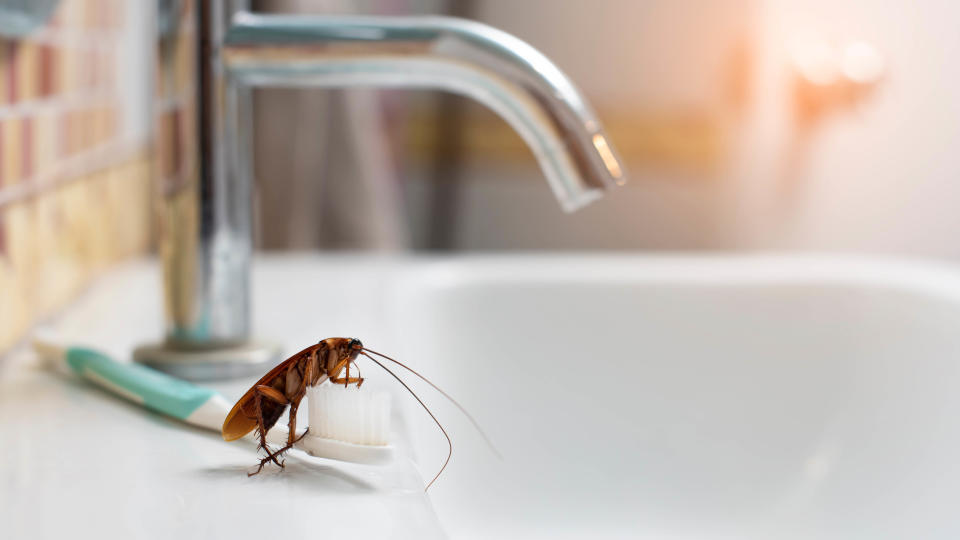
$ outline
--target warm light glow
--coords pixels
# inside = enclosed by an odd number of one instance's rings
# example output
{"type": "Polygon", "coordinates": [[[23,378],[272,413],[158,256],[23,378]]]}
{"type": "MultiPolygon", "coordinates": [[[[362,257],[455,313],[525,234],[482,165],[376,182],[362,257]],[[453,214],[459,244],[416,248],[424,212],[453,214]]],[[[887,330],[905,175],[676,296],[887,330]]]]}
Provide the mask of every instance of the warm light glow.
{"type": "Polygon", "coordinates": [[[594,146],[604,162],[606,167],[618,185],[622,185],[626,182],[622,177],[622,170],[617,160],[613,154],[605,138],[602,134],[594,134],[592,141],[594,146]]]}
{"type": "Polygon", "coordinates": [[[810,35],[795,39],[790,50],[791,61],[800,75],[813,84],[826,86],[835,83],[839,76],[840,70],[837,51],[826,39],[820,36],[810,35]]]}
{"type": "Polygon", "coordinates": [[[848,45],[844,51],[842,61],[842,69],[844,76],[856,82],[865,84],[876,82],[882,75],[884,71],[884,60],[875,48],[864,42],[855,42],[848,45]]]}

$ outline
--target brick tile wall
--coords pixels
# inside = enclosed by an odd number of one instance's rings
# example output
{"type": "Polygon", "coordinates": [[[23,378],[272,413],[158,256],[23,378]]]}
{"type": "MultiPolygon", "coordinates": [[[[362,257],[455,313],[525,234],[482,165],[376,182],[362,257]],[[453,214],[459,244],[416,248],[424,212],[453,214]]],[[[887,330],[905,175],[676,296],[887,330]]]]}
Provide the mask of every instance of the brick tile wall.
{"type": "Polygon", "coordinates": [[[149,141],[130,141],[122,128],[126,88],[119,75],[119,57],[124,46],[127,3],[123,0],[62,0],[50,22],[22,39],[0,39],[0,352],[17,342],[34,323],[53,313],[98,274],[119,260],[147,253],[151,249],[152,153],[149,141]]]}

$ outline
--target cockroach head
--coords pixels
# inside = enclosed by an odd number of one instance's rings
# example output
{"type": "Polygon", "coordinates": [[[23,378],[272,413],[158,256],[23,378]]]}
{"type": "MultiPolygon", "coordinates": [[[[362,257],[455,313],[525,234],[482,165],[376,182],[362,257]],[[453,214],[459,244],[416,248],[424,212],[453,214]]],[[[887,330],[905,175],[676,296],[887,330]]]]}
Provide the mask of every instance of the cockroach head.
{"type": "Polygon", "coordinates": [[[353,338],[338,337],[334,338],[329,338],[321,340],[317,345],[325,344],[330,348],[335,350],[341,359],[346,358],[355,359],[363,349],[363,345],[359,339],[353,338]]]}

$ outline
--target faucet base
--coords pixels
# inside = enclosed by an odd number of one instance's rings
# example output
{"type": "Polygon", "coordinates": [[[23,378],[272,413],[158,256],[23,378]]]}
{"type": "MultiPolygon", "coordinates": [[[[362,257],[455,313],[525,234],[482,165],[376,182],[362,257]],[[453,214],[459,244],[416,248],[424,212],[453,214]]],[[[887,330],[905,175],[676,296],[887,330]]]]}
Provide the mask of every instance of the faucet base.
{"type": "Polygon", "coordinates": [[[133,356],[135,361],[179,378],[196,381],[206,381],[236,378],[265,373],[281,360],[282,349],[278,343],[252,341],[239,346],[204,350],[191,350],[177,349],[162,343],[141,345],[135,349],[133,356]]]}

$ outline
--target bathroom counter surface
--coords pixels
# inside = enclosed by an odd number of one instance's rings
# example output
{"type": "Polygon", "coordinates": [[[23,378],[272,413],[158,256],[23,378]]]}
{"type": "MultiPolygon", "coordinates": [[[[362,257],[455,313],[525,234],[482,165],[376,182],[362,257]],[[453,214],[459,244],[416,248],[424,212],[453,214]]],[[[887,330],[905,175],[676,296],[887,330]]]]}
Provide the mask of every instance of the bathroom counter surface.
{"type": "MultiPolygon", "coordinates": [[[[285,471],[267,467],[259,476],[246,477],[259,458],[252,443],[225,443],[220,436],[150,412],[87,384],[46,370],[25,345],[13,351],[0,366],[0,516],[4,538],[205,538],[427,538],[443,536],[420,476],[407,458],[389,467],[363,466],[317,459],[293,451],[287,458],[285,471]]],[[[377,319],[378,287],[386,282],[376,273],[389,270],[390,264],[368,265],[369,259],[350,257],[319,258],[294,256],[257,262],[254,272],[255,329],[280,341],[288,352],[320,338],[343,334],[381,342],[377,319]]],[[[103,276],[49,326],[70,343],[99,348],[127,362],[134,345],[159,338],[162,321],[159,269],[155,261],[141,261],[118,268],[103,276]]],[[[257,376],[213,385],[230,400],[238,398],[257,376]]]]}

